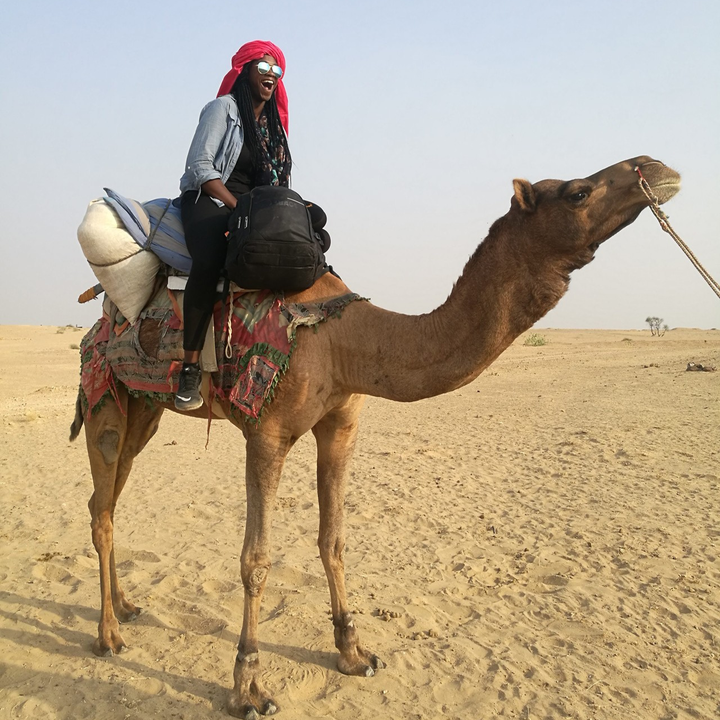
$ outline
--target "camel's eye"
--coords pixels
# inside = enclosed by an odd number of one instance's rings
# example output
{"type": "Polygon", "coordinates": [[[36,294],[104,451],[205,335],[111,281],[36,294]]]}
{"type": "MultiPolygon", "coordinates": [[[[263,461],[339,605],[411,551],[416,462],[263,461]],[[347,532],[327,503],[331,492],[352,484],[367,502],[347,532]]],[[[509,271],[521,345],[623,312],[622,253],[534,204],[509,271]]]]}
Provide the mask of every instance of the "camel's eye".
{"type": "Polygon", "coordinates": [[[584,191],[579,191],[569,195],[569,199],[572,203],[577,204],[581,203],[588,198],[588,193],[584,191]]]}

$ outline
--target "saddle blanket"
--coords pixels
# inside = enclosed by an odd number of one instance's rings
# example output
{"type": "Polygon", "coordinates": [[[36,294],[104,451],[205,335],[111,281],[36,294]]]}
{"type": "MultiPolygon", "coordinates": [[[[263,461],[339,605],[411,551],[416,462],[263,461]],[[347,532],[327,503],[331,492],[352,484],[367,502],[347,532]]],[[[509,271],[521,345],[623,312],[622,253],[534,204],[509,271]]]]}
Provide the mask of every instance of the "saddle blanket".
{"type": "MultiPolygon", "coordinates": [[[[338,317],[349,303],[363,298],[351,293],[320,303],[305,304],[287,303],[283,295],[263,290],[230,295],[227,300],[216,304],[213,319],[217,370],[211,373],[209,404],[215,399],[229,400],[233,414],[251,421],[257,421],[283,375],[287,372],[299,327],[317,325],[332,317],[338,317]]],[[[171,290],[163,284],[134,323],[119,323],[106,312],[81,341],[81,395],[84,411],[90,414],[110,397],[117,401],[116,381],[120,381],[132,395],[146,397],[149,401],[170,402],[174,397],[183,354],[182,292],[171,290]]]]}

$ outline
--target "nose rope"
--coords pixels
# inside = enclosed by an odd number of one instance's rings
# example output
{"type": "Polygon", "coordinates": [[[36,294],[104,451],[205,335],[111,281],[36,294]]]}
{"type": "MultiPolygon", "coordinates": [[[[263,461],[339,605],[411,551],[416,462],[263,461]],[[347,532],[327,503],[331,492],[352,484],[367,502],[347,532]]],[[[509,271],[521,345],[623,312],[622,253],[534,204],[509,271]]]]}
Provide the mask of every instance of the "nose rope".
{"type": "Polygon", "coordinates": [[[671,236],[686,255],[717,296],[720,298],[720,285],[702,265],[687,245],[677,234],[669,224],[667,215],[659,208],[659,200],[656,195],[652,192],[652,188],[644,177],[638,165],[634,169],[638,174],[640,187],[650,202],[650,207],[653,213],[656,217],[662,229],[671,236]]]}

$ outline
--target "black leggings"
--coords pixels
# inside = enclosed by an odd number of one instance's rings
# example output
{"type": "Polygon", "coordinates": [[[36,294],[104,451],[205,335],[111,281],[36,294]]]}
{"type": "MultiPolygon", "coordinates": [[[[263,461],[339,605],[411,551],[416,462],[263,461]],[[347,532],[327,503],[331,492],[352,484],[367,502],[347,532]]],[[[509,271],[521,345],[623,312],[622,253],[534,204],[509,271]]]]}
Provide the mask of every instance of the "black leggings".
{"type": "Polygon", "coordinates": [[[216,297],[218,281],[225,263],[227,248],[227,239],[225,235],[231,210],[227,207],[218,207],[208,195],[202,194],[198,197],[197,191],[188,191],[181,196],[181,215],[187,248],[193,261],[184,296],[184,340],[183,347],[185,351],[198,351],[202,348],[216,297]]]}
{"type": "MultiPolygon", "coordinates": [[[[198,351],[202,349],[217,293],[217,285],[226,261],[228,220],[232,212],[227,206],[219,207],[208,195],[202,194],[198,197],[197,191],[187,191],[181,197],[181,215],[187,248],[193,261],[184,296],[184,338],[183,347],[185,351],[198,351]]],[[[317,205],[309,204],[311,222],[323,250],[327,250],[330,245],[330,237],[324,229],[326,218],[324,211],[317,205]]]]}

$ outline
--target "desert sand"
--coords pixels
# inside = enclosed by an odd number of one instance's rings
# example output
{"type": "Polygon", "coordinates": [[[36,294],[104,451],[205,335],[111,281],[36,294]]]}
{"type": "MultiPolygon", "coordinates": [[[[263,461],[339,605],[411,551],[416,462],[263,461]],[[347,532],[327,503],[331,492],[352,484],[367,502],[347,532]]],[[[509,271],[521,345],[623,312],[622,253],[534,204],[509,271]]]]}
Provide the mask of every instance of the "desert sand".
{"type": "MultiPolygon", "coordinates": [[[[303,438],[290,455],[277,500],[271,573],[260,619],[261,652],[282,720],[392,718],[550,718],[715,719],[720,714],[720,372],[686,372],[688,362],[720,367],[720,331],[675,329],[658,338],[645,331],[536,330],[548,343],[527,347],[524,335],[472,384],[452,394],[408,405],[368,399],[349,483],[346,567],[350,597],[363,642],[388,665],[373,678],[349,678],[337,673],[327,587],[316,546],[317,516],[312,438],[303,438]]],[[[213,422],[206,451],[206,423],[166,412],[157,435],[139,458],[118,506],[115,537],[121,583],[143,614],[122,629],[129,651],[113,658],[97,658],[90,653],[99,617],[99,587],[87,507],[92,485],[83,438],[68,442],[78,381],[80,328],[1,326],[0,339],[0,718],[137,720],[155,718],[222,719],[242,616],[239,558],[244,527],[243,448],[241,433],[227,423],[213,422]]]]}

